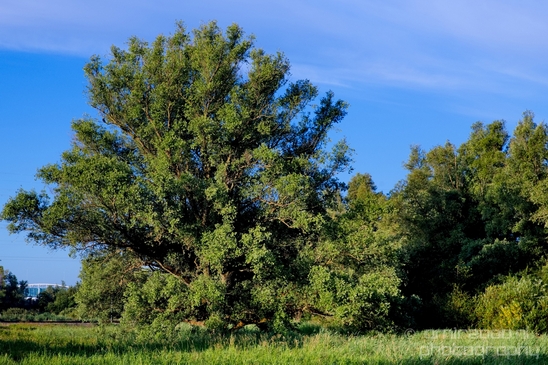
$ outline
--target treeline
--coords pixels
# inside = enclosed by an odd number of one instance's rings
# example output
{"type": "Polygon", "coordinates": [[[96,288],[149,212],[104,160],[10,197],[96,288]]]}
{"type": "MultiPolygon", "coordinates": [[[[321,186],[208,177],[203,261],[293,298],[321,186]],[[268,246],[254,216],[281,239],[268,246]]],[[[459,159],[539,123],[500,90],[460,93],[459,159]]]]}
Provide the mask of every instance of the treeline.
{"type": "MultiPolygon", "coordinates": [[[[409,328],[456,328],[529,329],[544,333],[548,328],[548,310],[546,224],[548,196],[548,130],[545,124],[535,124],[532,113],[526,112],[511,136],[500,121],[473,124],[469,140],[457,147],[448,142],[427,151],[414,146],[407,162],[408,176],[388,194],[378,193],[370,174],[357,174],[350,181],[346,196],[328,210],[329,217],[315,243],[310,259],[321,264],[311,267],[308,278],[310,305],[294,312],[295,316],[318,317],[354,330],[409,328]]],[[[82,313],[105,320],[113,316],[130,321],[152,323],[160,316],[169,319],[178,317],[168,307],[182,305],[184,286],[171,275],[142,269],[142,262],[131,254],[118,252],[87,258],[83,264],[81,288],[91,294],[81,296],[82,313]]]]}
{"type": "Polygon", "coordinates": [[[78,320],[82,317],[77,314],[76,309],[75,295],[78,289],[78,285],[70,287],[64,285],[58,286],[50,286],[46,288],[35,297],[29,297],[27,291],[28,285],[27,281],[23,280],[18,281],[16,275],[0,266],[0,321],[40,321],[63,320],[78,320]]]}
{"type": "Polygon", "coordinates": [[[478,326],[490,328],[527,328],[545,332],[547,327],[546,276],[546,238],[548,191],[548,136],[546,124],[534,122],[532,113],[526,112],[511,136],[505,129],[503,121],[496,121],[487,125],[473,124],[470,138],[458,148],[450,143],[426,151],[414,146],[406,166],[409,172],[407,178],[389,195],[404,243],[402,247],[402,294],[409,299],[416,297],[420,304],[414,320],[422,327],[451,327],[478,326]]]}
{"type": "Polygon", "coordinates": [[[358,173],[347,185],[335,178],[350,167],[349,148],[344,141],[329,143],[329,131],[344,118],[348,105],[329,92],[323,98],[308,80],[289,81],[289,61],[281,54],[267,55],[235,24],[223,32],[212,22],[189,34],[180,24],[172,36],[159,36],[152,45],[132,37],[125,51],[114,46],[108,63],[95,56],[85,68],[90,102],[101,118],[73,121],[74,143],[58,163],[40,168],[37,177],[52,187],[53,194],[22,190],[5,205],[1,215],[11,232],[25,232],[30,240],[51,247],[70,247],[84,256],[76,302],[81,316],[102,319],[121,318],[121,323],[163,333],[184,322],[221,330],[236,330],[249,324],[284,332],[295,320],[315,318],[351,331],[446,327],[525,328],[545,332],[548,306],[544,284],[546,253],[548,131],[544,123],[536,124],[527,111],[511,137],[501,121],[474,124],[469,140],[458,147],[448,142],[429,151],[414,146],[406,164],[409,174],[389,194],[377,193],[372,177],[358,173]]]}

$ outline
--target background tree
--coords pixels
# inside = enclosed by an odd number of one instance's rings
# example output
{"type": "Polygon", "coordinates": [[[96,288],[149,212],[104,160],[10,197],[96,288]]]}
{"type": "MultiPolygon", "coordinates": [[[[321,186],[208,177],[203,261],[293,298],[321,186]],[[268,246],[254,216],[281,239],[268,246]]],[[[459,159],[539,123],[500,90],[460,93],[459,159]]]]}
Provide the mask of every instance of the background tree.
{"type": "Polygon", "coordinates": [[[35,303],[32,303],[32,307],[36,308],[41,312],[46,312],[54,314],[59,314],[68,315],[72,317],[76,317],[74,311],[76,307],[75,296],[78,290],[79,285],[67,287],[63,282],[60,286],[48,286],[45,290],[40,292],[37,297],[35,303]]]}
{"type": "Polygon", "coordinates": [[[545,242],[546,230],[540,217],[545,205],[541,198],[546,175],[548,139],[545,124],[535,125],[532,113],[526,112],[510,138],[502,121],[496,121],[488,125],[474,123],[470,138],[457,149],[449,143],[426,152],[413,147],[407,167],[410,172],[404,183],[395,192],[393,197],[399,201],[401,225],[405,238],[404,252],[406,256],[403,292],[407,297],[417,295],[423,302],[423,314],[418,317],[423,327],[470,326],[473,319],[469,312],[473,305],[467,300],[506,275],[519,272],[527,267],[536,267],[544,265],[546,254],[545,242]]]}
{"type": "Polygon", "coordinates": [[[27,287],[27,282],[23,280],[18,281],[16,275],[9,271],[5,271],[3,274],[3,279],[2,283],[0,287],[2,293],[0,299],[0,310],[4,310],[9,308],[22,307],[25,305],[25,291],[27,287]]]}
{"type": "Polygon", "coordinates": [[[418,147],[413,147],[406,167],[409,171],[407,178],[392,194],[391,199],[397,206],[399,225],[404,238],[402,252],[404,275],[403,294],[408,298],[415,296],[422,301],[422,311],[417,314],[417,326],[433,327],[442,324],[444,315],[438,311],[443,307],[438,301],[452,291],[454,283],[461,284],[467,277],[467,270],[456,270],[459,265],[459,254],[469,235],[473,236],[477,228],[475,224],[477,216],[473,203],[466,197],[467,192],[461,164],[459,160],[456,147],[447,142],[444,146],[438,146],[427,153],[418,147]]]}
{"type": "Polygon", "coordinates": [[[395,324],[390,315],[401,301],[398,252],[401,246],[401,237],[394,219],[392,206],[385,195],[377,192],[370,175],[366,174],[357,174],[350,181],[346,200],[346,211],[335,218],[328,226],[321,242],[311,253],[314,261],[310,276],[311,284],[310,294],[315,307],[306,308],[312,312],[332,316],[342,325],[348,329],[355,330],[385,329],[395,324]]]}
{"type": "Polygon", "coordinates": [[[21,191],[5,205],[1,218],[8,220],[10,232],[27,232],[29,239],[51,247],[69,247],[86,251],[122,250],[138,257],[144,265],[174,276],[183,286],[183,300],[176,305],[154,307],[155,312],[174,311],[184,318],[196,320],[218,319],[226,326],[263,321],[282,325],[303,305],[302,290],[307,284],[310,261],[302,257],[303,249],[314,245],[322,223],[327,219],[326,210],[341,187],[334,175],[346,169],[349,162],[345,142],[336,143],[331,154],[325,151],[328,131],[346,115],[346,104],[328,93],[311,107],[319,92],[308,80],[289,82],[289,63],[282,54],[269,55],[253,46],[253,38],[244,38],[242,29],[235,25],[228,27],[224,35],[214,22],[188,34],[180,24],[171,37],[160,36],[150,45],[135,38],[130,38],[127,51],[113,46],[110,62],[106,63],[94,56],[85,68],[90,104],[99,112],[100,120],[83,119],[73,122],[74,140],[72,149],[64,153],[60,163],[44,166],[37,176],[55,189],[53,197],[31,191],[21,191]]]}
{"type": "Polygon", "coordinates": [[[0,307],[3,306],[3,298],[5,297],[5,293],[4,276],[5,274],[3,266],[0,266],[0,307]]]}

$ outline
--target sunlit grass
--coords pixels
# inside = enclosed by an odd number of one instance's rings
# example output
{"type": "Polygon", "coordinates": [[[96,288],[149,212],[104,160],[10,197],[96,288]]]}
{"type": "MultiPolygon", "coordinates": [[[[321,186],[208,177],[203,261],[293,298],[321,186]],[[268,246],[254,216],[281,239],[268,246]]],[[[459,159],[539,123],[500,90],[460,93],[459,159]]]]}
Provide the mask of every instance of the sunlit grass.
{"type": "Polygon", "coordinates": [[[309,325],[296,332],[285,335],[270,335],[251,329],[232,334],[221,335],[185,327],[167,338],[146,338],[134,332],[126,332],[117,326],[97,327],[85,327],[62,325],[46,325],[19,324],[0,327],[0,364],[216,364],[427,364],[541,364],[548,363],[548,338],[527,332],[513,331],[427,331],[397,335],[391,334],[375,334],[360,336],[344,335],[309,325]]]}

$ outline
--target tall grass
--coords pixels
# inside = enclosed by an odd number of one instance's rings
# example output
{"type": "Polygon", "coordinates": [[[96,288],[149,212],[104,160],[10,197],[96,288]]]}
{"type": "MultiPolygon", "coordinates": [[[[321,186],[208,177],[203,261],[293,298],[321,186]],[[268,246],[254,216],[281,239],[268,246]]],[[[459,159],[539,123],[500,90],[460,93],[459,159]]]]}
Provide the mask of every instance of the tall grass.
{"type": "Polygon", "coordinates": [[[316,326],[301,326],[300,331],[284,335],[269,335],[250,328],[234,334],[216,334],[187,327],[180,328],[168,338],[147,338],[138,332],[126,332],[117,326],[97,327],[83,327],[63,325],[48,325],[17,324],[0,327],[0,364],[216,364],[437,364],[548,364],[548,337],[517,331],[426,331],[401,335],[387,334],[375,334],[364,336],[345,335],[332,332],[316,326]]]}

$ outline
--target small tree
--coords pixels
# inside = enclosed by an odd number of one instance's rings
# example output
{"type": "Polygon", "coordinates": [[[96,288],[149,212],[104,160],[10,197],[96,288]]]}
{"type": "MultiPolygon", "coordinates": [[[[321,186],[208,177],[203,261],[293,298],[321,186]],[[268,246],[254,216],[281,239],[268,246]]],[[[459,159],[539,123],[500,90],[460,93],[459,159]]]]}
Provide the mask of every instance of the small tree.
{"type": "Polygon", "coordinates": [[[395,325],[389,317],[402,297],[399,289],[400,283],[397,253],[401,246],[400,238],[394,218],[394,213],[389,201],[385,195],[377,192],[369,174],[358,174],[351,179],[346,200],[346,208],[344,212],[340,212],[328,227],[320,243],[311,254],[315,261],[310,274],[311,285],[309,294],[314,307],[307,307],[308,311],[332,316],[339,323],[352,330],[383,329],[395,325]]]}
{"type": "Polygon", "coordinates": [[[16,275],[8,271],[4,272],[2,271],[2,276],[3,280],[0,284],[0,310],[4,310],[10,308],[17,307],[21,307],[25,304],[24,299],[24,293],[27,286],[27,282],[23,280],[18,282],[16,275]]]}
{"type": "Polygon", "coordinates": [[[48,312],[54,314],[69,314],[72,316],[75,306],[76,308],[75,296],[78,290],[79,285],[67,287],[63,282],[62,286],[48,286],[45,291],[39,292],[35,305],[40,312],[48,312]]]}
{"type": "Polygon", "coordinates": [[[151,45],[136,38],[130,38],[127,51],[114,47],[108,64],[95,55],[85,68],[90,104],[100,113],[100,120],[83,119],[72,122],[75,135],[72,149],[64,153],[60,163],[46,166],[39,171],[38,177],[55,188],[53,198],[31,191],[21,191],[5,205],[1,218],[8,220],[10,232],[27,232],[28,238],[44,245],[95,251],[117,249],[130,252],[140,258],[142,264],[174,276],[184,287],[180,302],[169,307],[160,305],[155,311],[173,311],[183,318],[198,320],[217,319],[225,326],[264,321],[280,324],[302,305],[301,289],[307,284],[309,260],[302,257],[303,248],[314,244],[315,236],[326,216],[326,208],[342,186],[334,176],[348,167],[347,145],[343,142],[335,144],[332,153],[325,152],[328,131],[345,116],[347,105],[329,93],[313,105],[319,91],[308,81],[289,82],[289,62],[281,53],[269,55],[253,46],[253,38],[245,38],[242,29],[233,24],[224,35],[214,22],[193,31],[193,37],[179,24],[172,37],[159,36],[151,45]]]}
{"type": "Polygon", "coordinates": [[[4,273],[5,275],[3,266],[0,266],[0,308],[2,308],[3,304],[3,299],[5,296],[4,273]]]}

